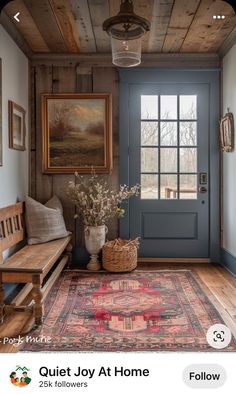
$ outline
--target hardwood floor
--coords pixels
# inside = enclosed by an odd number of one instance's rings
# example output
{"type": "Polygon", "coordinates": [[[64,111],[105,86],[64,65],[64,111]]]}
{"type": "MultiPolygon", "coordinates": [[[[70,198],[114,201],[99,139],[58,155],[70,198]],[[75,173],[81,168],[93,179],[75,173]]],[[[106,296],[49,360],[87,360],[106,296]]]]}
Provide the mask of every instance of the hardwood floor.
{"type": "MultiPolygon", "coordinates": [[[[199,279],[199,283],[211,301],[215,306],[236,338],[236,278],[234,277],[222,267],[218,264],[200,263],[183,263],[168,263],[139,263],[138,269],[143,270],[184,269],[189,269],[196,273],[199,279]]],[[[27,312],[20,312],[8,317],[0,327],[0,338],[9,337],[18,337],[19,334],[23,336],[28,332],[33,323],[32,316],[27,312]]],[[[0,353],[11,353],[16,352],[20,349],[9,344],[0,344],[0,353]]]]}
{"type": "Polygon", "coordinates": [[[169,264],[165,263],[163,264],[159,263],[157,268],[157,264],[145,264],[145,267],[140,267],[140,269],[190,269],[199,277],[199,283],[224,320],[236,338],[236,278],[234,277],[219,264],[205,264],[201,263],[183,264],[169,264]]]}

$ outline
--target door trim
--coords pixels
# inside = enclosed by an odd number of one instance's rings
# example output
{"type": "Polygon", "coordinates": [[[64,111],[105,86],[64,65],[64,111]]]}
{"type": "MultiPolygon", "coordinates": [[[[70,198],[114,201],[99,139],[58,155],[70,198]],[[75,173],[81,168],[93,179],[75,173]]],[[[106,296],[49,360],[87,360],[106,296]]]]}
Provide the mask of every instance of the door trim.
{"type": "MultiPolygon", "coordinates": [[[[209,158],[209,171],[210,175],[209,180],[209,213],[210,217],[209,226],[209,260],[215,262],[219,262],[220,258],[220,170],[219,133],[219,128],[220,102],[219,104],[220,69],[204,70],[161,70],[149,68],[136,68],[138,69],[127,70],[119,69],[120,83],[120,130],[119,134],[120,146],[120,180],[121,184],[130,185],[129,174],[129,135],[130,131],[129,118],[129,101],[130,87],[134,84],[161,84],[196,83],[207,84],[209,89],[209,106],[210,110],[209,117],[209,147],[211,154],[209,158]]],[[[120,220],[120,237],[129,239],[129,225],[130,221],[129,212],[129,201],[124,204],[126,213],[125,217],[120,220]]]]}

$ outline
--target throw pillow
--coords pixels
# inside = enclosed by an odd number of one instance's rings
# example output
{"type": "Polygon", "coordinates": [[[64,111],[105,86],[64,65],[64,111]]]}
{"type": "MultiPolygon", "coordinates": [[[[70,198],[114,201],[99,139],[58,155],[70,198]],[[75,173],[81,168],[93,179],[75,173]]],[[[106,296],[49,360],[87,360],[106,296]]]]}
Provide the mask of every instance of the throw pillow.
{"type": "Polygon", "coordinates": [[[32,245],[34,244],[38,244],[65,237],[70,234],[66,229],[64,220],[63,215],[63,209],[60,201],[57,196],[54,196],[44,205],[36,201],[30,197],[26,197],[25,203],[26,205],[26,225],[28,240],[28,244],[32,245]]]}

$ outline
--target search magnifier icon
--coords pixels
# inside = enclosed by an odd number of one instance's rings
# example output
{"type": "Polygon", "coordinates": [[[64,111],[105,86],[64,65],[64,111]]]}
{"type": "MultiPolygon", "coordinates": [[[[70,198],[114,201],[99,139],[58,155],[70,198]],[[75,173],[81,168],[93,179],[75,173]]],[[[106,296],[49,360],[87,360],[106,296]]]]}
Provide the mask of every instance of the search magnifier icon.
{"type": "Polygon", "coordinates": [[[226,347],[230,344],[232,336],[230,330],[226,325],[222,324],[215,324],[208,328],[208,330],[206,336],[207,341],[210,346],[216,349],[222,349],[226,347]]]}
{"type": "Polygon", "coordinates": [[[219,340],[222,342],[224,341],[224,339],[223,335],[225,334],[224,331],[218,332],[220,331],[214,331],[215,338],[213,339],[216,343],[218,339],[219,340]]]}

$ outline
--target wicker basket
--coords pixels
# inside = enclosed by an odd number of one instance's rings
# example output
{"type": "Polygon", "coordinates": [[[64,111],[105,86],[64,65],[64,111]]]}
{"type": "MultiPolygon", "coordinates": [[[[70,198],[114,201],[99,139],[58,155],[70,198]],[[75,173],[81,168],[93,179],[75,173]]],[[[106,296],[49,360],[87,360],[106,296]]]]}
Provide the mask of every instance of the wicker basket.
{"type": "Polygon", "coordinates": [[[139,246],[139,237],[134,240],[124,240],[118,239],[111,241],[107,241],[103,247],[102,252],[103,268],[110,272],[129,272],[133,270],[137,267],[137,250],[139,246]]]}

